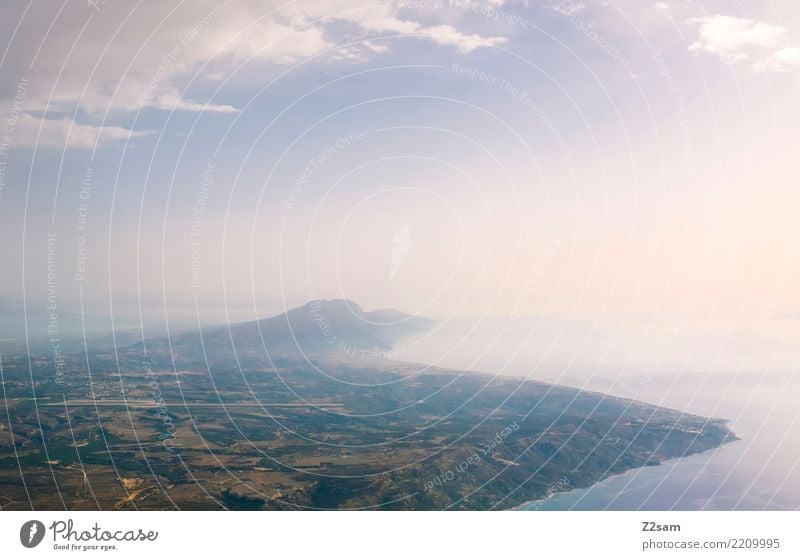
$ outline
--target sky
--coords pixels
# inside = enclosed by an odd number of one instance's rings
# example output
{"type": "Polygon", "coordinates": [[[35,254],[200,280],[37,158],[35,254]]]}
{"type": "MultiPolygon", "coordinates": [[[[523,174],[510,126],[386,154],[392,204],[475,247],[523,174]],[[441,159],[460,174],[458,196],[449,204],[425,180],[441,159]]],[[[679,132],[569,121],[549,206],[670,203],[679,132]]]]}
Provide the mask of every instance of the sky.
{"type": "Polygon", "coordinates": [[[8,300],[55,301],[62,311],[112,314],[118,323],[204,324],[269,316],[316,298],[350,298],[366,309],[396,308],[485,333],[516,333],[508,349],[533,348],[555,365],[579,356],[588,365],[616,364],[644,352],[641,363],[683,368],[686,354],[700,355],[694,366],[794,370],[798,349],[799,160],[797,154],[800,9],[794,1],[694,1],[690,2],[530,0],[372,2],[368,0],[137,2],[91,0],[87,2],[5,2],[0,27],[0,226],[5,255],[0,294],[8,300]]]}

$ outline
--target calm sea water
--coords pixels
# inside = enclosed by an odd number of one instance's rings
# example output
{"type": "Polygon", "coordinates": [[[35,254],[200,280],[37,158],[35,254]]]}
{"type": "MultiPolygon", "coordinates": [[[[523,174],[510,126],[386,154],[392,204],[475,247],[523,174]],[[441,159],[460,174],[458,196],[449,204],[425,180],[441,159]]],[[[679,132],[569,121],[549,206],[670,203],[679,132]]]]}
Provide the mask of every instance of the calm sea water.
{"type": "Polygon", "coordinates": [[[533,318],[528,323],[501,321],[473,329],[446,329],[408,344],[408,361],[483,372],[528,376],[537,380],[625,397],[706,417],[725,418],[740,440],[707,452],[610,477],[592,487],[557,494],[527,508],[551,510],[765,510],[800,510],[800,337],[791,325],[782,329],[780,338],[754,338],[747,328],[739,334],[685,330],[673,334],[655,329],[652,336],[635,330],[623,336],[588,325],[533,318]]]}
{"type": "Polygon", "coordinates": [[[643,388],[641,380],[632,379],[623,385],[617,384],[614,393],[696,413],[729,419],[732,428],[741,440],[704,453],[666,462],[659,466],[642,468],[609,478],[588,489],[579,489],[554,495],[550,499],[525,505],[519,509],[552,510],[800,510],[800,383],[790,377],[752,375],[729,377],[715,376],[709,378],[685,375],[672,378],[663,375],[643,388]]]}

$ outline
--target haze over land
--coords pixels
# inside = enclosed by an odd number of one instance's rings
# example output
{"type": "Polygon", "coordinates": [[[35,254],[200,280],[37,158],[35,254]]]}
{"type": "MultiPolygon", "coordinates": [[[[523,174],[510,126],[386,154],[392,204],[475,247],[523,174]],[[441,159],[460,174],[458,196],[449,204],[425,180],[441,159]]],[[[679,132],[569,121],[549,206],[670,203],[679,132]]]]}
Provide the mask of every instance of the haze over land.
{"type": "Polygon", "coordinates": [[[472,10],[364,6],[358,2],[303,2],[272,15],[270,1],[218,7],[214,1],[134,10],[108,1],[99,11],[72,4],[56,15],[55,7],[12,4],[2,22],[5,38],[22,21],[2,60],[0,100],[7,109],[19,105],[4,173],[0,229],[7,248],[0,290],[8,297],[47,300],[48,234],[52,234],[58,301],[65,311],[80,312],[81,288],[86,312],[117,313],[125,323],[157,324],[220,323],[268,317],[317,298],[355,298],[368,309],[395,307],[442,321],[452,316],[465,325],[477,318],[541,317],[581,332],[558,350],[557,360],[568,361],[584,341],[598,344],[597,333],[622,328],[627,340],[654,340],[675,326],[707,355],[753,346],[768,353],[798,346],[797,295],[791,280],[797,273],[798,162],[793,153],[799,114],[791,54],[800,42],[797,6],[786,0],[768,4],[748,2],[738,12],[726,1],[670,7],[649,2],[612,5],[576,4],[568,14],[558,2],[492,3],[505,17],[488,17],[472,10]],[[576,22],[586,23],[625,57],[610,56],[583,33],[576,22]],[[213,14],[188,41],[184,38],[209,12],[213,14]],[[290,21],[309,26],[285,36],[290,21]],[[398,35],[401,22],[419,35],[398,35]],[[75,41],[69,58],[62,47],[75,41]]]}
{"type": "Polygon", "coordinates": [[[150,339],[128,346],[109,346],[107,341],[87,341],[85,349],[64,350],[55,377],[51,373],[47,354],[7,351],[2,375],[6,424],[0,425],[0,494],[5,509],[506,509],[568,489],[590,486],[616,473],[710,450],[736,439],[723,420],[703,418],[627,400],[529,381],[387,360],[402,337],[434,326],[432,321],[393,310],[365,312],[351,300],[317,300],[276,317],[179,335],[176,339],[150,339]]]}

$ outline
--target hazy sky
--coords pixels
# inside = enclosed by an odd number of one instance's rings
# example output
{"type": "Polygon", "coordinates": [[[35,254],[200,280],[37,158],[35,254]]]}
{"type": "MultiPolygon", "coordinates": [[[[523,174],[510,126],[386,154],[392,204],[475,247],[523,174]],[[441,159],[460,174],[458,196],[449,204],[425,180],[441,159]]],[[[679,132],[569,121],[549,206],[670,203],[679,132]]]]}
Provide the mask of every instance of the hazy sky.
{"type": "Polygon", "coordinates": [[[162,306],[179,314],[198,306],[215,321],[229,305],[232,317],[266,316],[316,297],[349,297],[367,308],[393,307],[442,319],[492,316],[511,328],[524,321],[526,335],[546,325],[552,339],[568,324],[570,346],[592,338],[598,356],[618,332],[631,344],[655,332],[675,352],[672,331],[772,349],[797,347],[799,225],[798,74],[800,67],[800,8],[794,0],[685,2],[527,0],[368,2],[363,0],[276,2],[130,2],[4,3],[0,47],[0,222],[5,258],[0,290],[4,297],[47,299],[49,286],[63,309],[75,310],[82,292],[88,310],[130,311],[141,301],[154,322],[162,306]]]}

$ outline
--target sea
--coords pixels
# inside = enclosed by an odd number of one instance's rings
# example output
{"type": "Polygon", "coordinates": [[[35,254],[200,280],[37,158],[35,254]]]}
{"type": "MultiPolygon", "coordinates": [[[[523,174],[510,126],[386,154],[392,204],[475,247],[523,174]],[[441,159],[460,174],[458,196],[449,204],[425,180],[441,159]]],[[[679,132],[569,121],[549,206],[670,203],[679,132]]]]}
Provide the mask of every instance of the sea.
{"type": "Polygon", "coordinates": [[[661,375],[644,390],[635,378],[616,388],[615,395],[626,396],[635,391],[637,399],[699,414],[727,419],[731,428],[740,439],[709,451],[612,476],[591,487],[556,493],[548,499],[522,505],[517,509],[536,510],[652,510],[656,511],[737,510],[800,510],[800,381],[789,376],[742,375],[733,377],[715,376],[661,375]],[[629,385],[634,391],[625,391],[625,385],[629,385]]]}
{"type": "Polygon", "coordinates": [[[547,499],[522,505],[516,509],[549,510],[800,510],[800,391],[799,352],[794,340],[783,345],[783,355],[771,348],[757,356],[747,344],[726,339],[717,352],[694,353],[702,358],[683,363],[691,341],[675,340],[668,353],[654,344],[639,360],[635,351],[616,347],[616,355],[633,357],[618,364],[608,360],[598,367],[610,347],[602,342],[583,354],[584,360],[572,359],[573,348],[583,345],[581,338],[535,336],[522,341],[512,337],[506,341],[494,333],[502,332],[503,326],[468,335],[458,331],[450,337],[434,336],[409,343],[406,360],[418,363],[504,375],[508,374],[633,399],[702,416],[724,419],[739,439],[713,450],[608,477],[589,488],[565,490],[554,494],[547,499]],[[567,340],[563,351],[548,363],[540,357],[553,354],[551,340],[567,340]],[[668,354],[676,358],[670,363],[668,354]]]}

